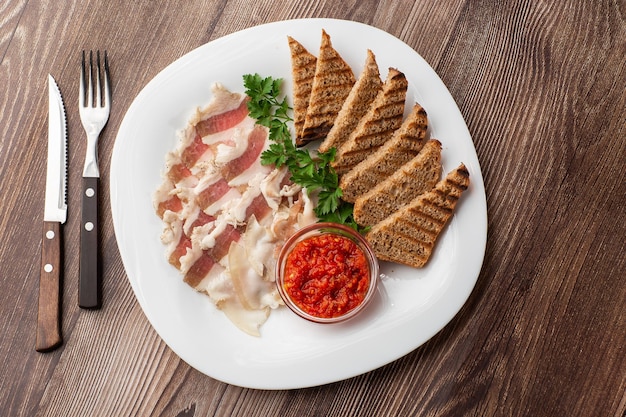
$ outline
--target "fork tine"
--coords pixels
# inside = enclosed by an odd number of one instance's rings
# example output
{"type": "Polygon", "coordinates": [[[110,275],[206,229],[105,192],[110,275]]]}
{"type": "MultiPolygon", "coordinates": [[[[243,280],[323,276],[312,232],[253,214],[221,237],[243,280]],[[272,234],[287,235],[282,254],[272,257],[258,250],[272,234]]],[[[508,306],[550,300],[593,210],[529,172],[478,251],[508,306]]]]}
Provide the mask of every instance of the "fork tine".
{"type": "Polygon", "coordinates": [[[95,106],[98,107],[102,107],[101,80],[100,50],[99,52],[99,49],[96,53],[96,66],[95,70],[96,78],[95,88],[96,92],[96,101],[95,106]]]}
{"type": "Polygon", "coordinates": [[[88,101],[87,106],[89,107],[93,107],[93,99],[94,101],[93,92],[94,87],[93,84],[93,54],[91,50],[90,49],[89,58],[89,64],[88,85],[87,99],[88,101]]]}
{"type": "Polygon", "coordinates": [[[109,107],[110,103],[111,95],[110,96],[109,77],[109,68],[107,52],[105,49],[104,54],[104,84],[105,106],[109,107]]]}
{"type": "Polygon", "coordinates": [[[80,107],[84,107],[85,105],[85,52],[83,49],[82,54],[82,62],[80,78],[79,95],[79,103],[80,107]]]}

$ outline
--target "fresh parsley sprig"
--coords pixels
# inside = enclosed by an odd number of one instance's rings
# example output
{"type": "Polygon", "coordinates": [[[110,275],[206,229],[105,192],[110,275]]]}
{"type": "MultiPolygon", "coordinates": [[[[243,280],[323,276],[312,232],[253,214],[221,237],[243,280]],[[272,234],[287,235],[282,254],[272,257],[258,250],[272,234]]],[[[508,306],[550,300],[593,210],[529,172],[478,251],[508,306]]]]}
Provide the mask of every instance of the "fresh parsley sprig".
{"type": "Polygon", "coordinates": [[[258,74],[247,74],[243,76],[245,92],[250,99],[247,106],[251,117],[256,119],[257,123],[269,128],[269,139],[273,142],[261,155],[261,161],[263,165],[287,166],[291,174],[291,180],[305,188],[310,192],[318,192],[318,203],[314,210],[318,218],[323,221],[329,221],[348,225],[360,231],[353,218],[353,205],[341,200],[342,191],[339,185],[338,176],[331,164],[337,151],[333,148],[325,152],[312,152],[305,148],[297,148],[294,143],[287,123],[294,121],[289,115],[290,108],[285,97],[281,97],[282,79],[275,79],[271,77],[262,77],[258,74]]]}
{"type": "Polygon", "coordinates": [[[292,120],[288,113],[291,110],[285,97],[279,102],[279,97],[281,93],[282,79],[263,78],[258,74],[252,75],[248,74],[244,76],[244,85],[246,92],[250,99],[247,105],[251,117],[257,120],[258,123],[269,128],[270,134],[270,139],[279,143],[283,142],[285,138],[290,137],[290,133],[287,123],[292,120]]]}

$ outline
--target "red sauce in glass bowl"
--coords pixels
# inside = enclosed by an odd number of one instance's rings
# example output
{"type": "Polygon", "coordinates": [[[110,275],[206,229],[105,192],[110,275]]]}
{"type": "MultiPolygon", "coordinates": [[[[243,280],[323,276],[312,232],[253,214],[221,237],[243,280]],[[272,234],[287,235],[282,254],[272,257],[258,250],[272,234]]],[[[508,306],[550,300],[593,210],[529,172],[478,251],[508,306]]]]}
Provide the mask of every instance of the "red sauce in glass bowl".
{"type": "Polygon", "coordinates": [[[333,318],[344,314],[353,309],[363,302],[369,286],[369,269],[365,255],[361,249],[350,239],[337,235],[328,234],[324,235],[313,236],[297,243],[288,256],[286,261],[283,287],[290,298],[299,308],[311,315],[322,318],[333,318]]]}
{"type": "Polygon", "coordinates": [[[353,315],[371,296],[377,280],[378,266],[376,259],[364,240],[358,233],[344,226],[324,223],[320,223],[303,229],[288,241],[280,256],[278,284],[279,290],[286,304],[298,314],[313,321],[330,322],[342,320],[353,315]]]}

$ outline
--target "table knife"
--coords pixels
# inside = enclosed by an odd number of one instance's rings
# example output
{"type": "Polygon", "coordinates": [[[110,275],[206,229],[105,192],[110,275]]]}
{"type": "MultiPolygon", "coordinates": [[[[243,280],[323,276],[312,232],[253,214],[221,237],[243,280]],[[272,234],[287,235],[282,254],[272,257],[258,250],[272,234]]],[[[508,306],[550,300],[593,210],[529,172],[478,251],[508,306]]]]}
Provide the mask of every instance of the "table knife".
{"type": "Polygon", "coordinates": [[[61,326],[61,303],[63,268],[63,257],[61,225],[65,223],[67,215],[67,134],[66,114],[61,93],[53,77],[49,74],[48,79],[49,110],[48,117],[48,148],[43,231],[42,242],[36,342],[36,350],[40,352],[50,351],[61,345],[62,341],[61,326]]]}

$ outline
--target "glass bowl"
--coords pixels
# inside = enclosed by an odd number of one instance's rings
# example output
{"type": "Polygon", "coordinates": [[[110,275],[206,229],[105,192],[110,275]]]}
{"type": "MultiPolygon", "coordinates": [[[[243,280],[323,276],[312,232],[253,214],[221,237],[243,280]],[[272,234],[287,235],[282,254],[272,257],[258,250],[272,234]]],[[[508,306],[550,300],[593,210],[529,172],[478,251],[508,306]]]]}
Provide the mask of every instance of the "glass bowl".
{"type": "Polygon", "coordinates": [[[333,223],[316,223],[300,229],[286,241],[279,254],[276,271],[276,282],[278,290],[286,306],[302,318],[318,323],[334,323],[343,321],[353,317],[363,310],[375,293],[379,275],[379,266],[377,258],[368,243],[360,234],[350,227],[333,223]]]}

